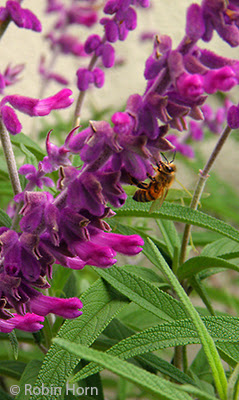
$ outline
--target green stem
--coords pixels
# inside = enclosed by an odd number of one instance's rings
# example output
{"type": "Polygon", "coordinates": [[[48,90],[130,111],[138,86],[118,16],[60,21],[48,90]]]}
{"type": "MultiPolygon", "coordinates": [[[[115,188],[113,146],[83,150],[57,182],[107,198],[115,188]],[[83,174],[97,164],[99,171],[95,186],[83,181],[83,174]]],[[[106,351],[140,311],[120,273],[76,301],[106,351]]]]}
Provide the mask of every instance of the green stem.
{"type": "Polygon", "coordinates": [[[227,381],[223,367],[218,353],[216,347],[212,338],[209,334],[205,326],[198,313],[195,309],[189,298],[183,288],[165,260],[154,243],[148,238],[148,242],[151,248],[154,255],[153,260],[154,265],[160,269],[166,277],[180,300],[184,306],[194,325],[203,347],[206,356],[209,364],[211,368],[218,394],[221,400],[227,400],[227,381]]]}
{"type": "Polygon", "coordinates": [[[22,190],[19,178],[16,162],[14,154],[12,147],[12,144],[10,139],[9,134],[5,128],[4,124],[3,124],[1,118],[0,120],[0,136],[3,150],[7,165],[10,179],[14,194],[18,194],[22,192],[22,190]]]}
{"type": "Polygon", "coordinates": [[[239,397],[236,397],[236,393],[238,392],[239,383],[238,385],[239,375],[239,363],[238,363],[235,368],[231,376],[230,377],[228,384],[228,400],[235,400],[239,397]]]}
{"type": "MultiPolygon", "coordinates": [[[[204,189],[206,181],[209,176],[208,174],[212,167],[214,163],[216,158],[220,152],[232,129],[228,126],[226,126],[219,139],[203,170],[199,170],[199,178],[191,201],[190,208],[196,210],[200,201],[200,199],[204,189]]],[[[186,256],[187,247],[190,235],[191,229],[191,225],[186,224],[185,227],[182,241],[181,250],[180,260],[180,264],[184,263],[186,256]]]]}

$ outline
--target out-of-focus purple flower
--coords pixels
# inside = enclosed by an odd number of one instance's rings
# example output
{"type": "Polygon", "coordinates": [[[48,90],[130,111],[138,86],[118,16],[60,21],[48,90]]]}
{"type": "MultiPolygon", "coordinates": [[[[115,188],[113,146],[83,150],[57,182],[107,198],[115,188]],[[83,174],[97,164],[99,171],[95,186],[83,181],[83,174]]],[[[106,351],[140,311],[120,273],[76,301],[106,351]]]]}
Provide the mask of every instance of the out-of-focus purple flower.
{"type": "Polygon", "coordinates": [[[85,52],[88,54],[92,53],[94,51],[100,46],[102,41],[99,35],[93,34],[88,37],[84,45],[85,52]]]}
{"type": "Polygon", "coordinates": [[[15,23],[18,27],[32,30],[37,32],[41,32],[42,28],[41,27],[41,23],[37,17],[28,9],[26,9],[22,8],[20,4],[16,1],[12,0],[8,0],[6,3],[6,7],[1,7],[0,10],[0,21],[3,21],[9,18],[10,19],[15,22],[15,23]]]}
{"type": "Polygon", "coordinates": [[[47,0],[47,5],[46,12],[49,13],[59,11],[61,11],[64,7],[63,3],[59,0],[47,0]]]}
{"type": "Polygon", "coordinates": [[[204,135],[204,133],[201,124],[200,124],[197,122],[192,120],[189,124],[189,128],[192,139],[196,141],[201,141],[203,139],[204,135]]]}
{"type": "Polygon", "coordinates": [[[3,94],[6,87],[12,85],[18,81],[19,79],[18,75],[20,74],[24,67],[24,64],[20,64],[13,67],[9,64],[6,68],[3,74],[0,73],[0,93],[3,94]]]}
{"type": "Polygon", "coordinates": [[[26,313],[25,315],[11,314],[13,315],[10,319],[4,320],[0,319],[0,332],[6,333],[10,333],[14,329],[18,329],[29,332],[35,332],[43,328],[44,317],[42,317],[33,313],[26,313]]]}
{"type": "Polygon", "coordinates": [[[86,57],[86,54],[84,50],[84,45],[83,43],[79,41],[77,37],[69,34],[63,34],[61,35],[57,38],[51,33],[46,36],[51,42],[51,46],[53,50],[56,47],[60,49],[63,54],[70,54],[81,57],[86,57]]]}
{"type": "Polygon", "coordinates": [[[46,296],[40,294],[31,300],[31,310],[38,315],[45,316],[50,313],[53,313],[64,318],[71,319],[75,318],[81,315],[82,313],[81,309],[83,306],[82,302],[77,297],[71,298],[66,299],[46,296]]]}
{"type": "Polygon", "coordinates": [[[179,138],[175,135],[167,135],[167,139],[175,146],[175,150],[185,156],[189,158],[194,158],[194,152],[191,146],[187,145],[188,144],[182,143],[180,142],[180,138],[179,138]]]}
{"type": "Polygon", "coordinates": [[[62,85],[68,85],[69,83],[67,79],[63,76],[60,74],[53,72],[48,72],[45,66],[45,58],[43,57],[40,58],[39,68],[38,70],[41,75],[45,80],[50,81],[48,80],[53,80],[57,82],[62,85]]]}
{"type": "Polygon", "coordinates": [[[227,118],[227,122],[230,128],[234,129],[238,129],[239,127],[239,105],[235,106],[236,105],[232,105],[229,109],[228,111],[227,118]]]}

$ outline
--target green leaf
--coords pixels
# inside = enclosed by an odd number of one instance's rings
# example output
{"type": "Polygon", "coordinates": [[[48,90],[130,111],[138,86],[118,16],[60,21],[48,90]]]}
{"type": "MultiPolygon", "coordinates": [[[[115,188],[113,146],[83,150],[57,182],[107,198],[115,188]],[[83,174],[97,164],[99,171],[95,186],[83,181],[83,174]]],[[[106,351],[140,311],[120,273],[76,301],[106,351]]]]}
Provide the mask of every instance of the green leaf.
{"type": "Polygon", "coordinates": [[[129,264],[119,268],[127,271],[125,272],[130,272],[142,278],[147,281],[149,281],[153,283],[158,287],[161,289],[168,289],[169,287],[168,283],[165,282],[163,278],[154,271],[153,270],[146,267],[139,266],[137,265],[133,265],[129,264]]]}
{"type": "Polygon", "coordinates": [[[220,358],[213,341],[206,328],[199,315],[193,306],[189,298],[182,287],[170,268],[152,241],[149,238],[148,241],[154,254],[154,256],[150,259],[153,264],[157,266],[162,271],[169,281],[179,298],[182,302],[188,314],[191,318],[193,322],[203,347],[213,374],[215,385],[217,389],[218,393],[222,400],[226,400],[227,386],[227,382],[225,374],[220,358]]]}
{"type": "Polygon", "coordinates": [[[28,150],[26,146],[23,145],[25,144],[20,144],[20,148],[23,153],[26,157],[26,162],[25,160],[24,164],[31,164],[37,168],[37,161],[36,157],[32,152],[28,150]]]}
{"type": "Polygon", "coordinates": [[[155,285],[150,282],[146,281],[142,278],[119,267],[115,266],[108,269],[101,269],[93,267],[96,272],[116,289],[141,307],[151,312],[162,320],[167,321],[185,318],[188,317],[181,303],[166,293],[162,291],[155,285]]]}
{"type": "Polygon", "coordinates": [[[17,337],[14,329],[12,332],[8,333],[8,335],[11,346],[13,353],[14,359],[17,360],[18,356],[18,342],[17,337]]]}
{"type": "Polygon", "coordinates": [[[238,230],[222,221],[221,221],[206,214],[197,210],[192,210],[191,208],[164,202],[160,210],[149,214],[149,210],[150,206],[148,203],[138,203],[129,198],[128,197],[124,206],[119,209],[113,209],[117,213],[117,217],[133,216],[137,217],[152,218],[159,218],[172,220],[181,222],[201,227],[217,232],[234,240],[239,242],[239,234],[238,230]]]}
{"type": "Polygon", "coordinates": [[[85,346],[72,344],[69,341],[57,338],[53,340],[64,349],[79,357],[82,357],[90,361],[94,361],[114,373],[136,384],[153,393],[157,394],[166,400],[192,400],[186,393],[179,390],[177,385],[155,375],[143,370],[140,368],[107,354],[100,352],[96,350],[90,349],[85,346]]]}
{"type": "MultiPolygon", "coordinates": [[[[149,368],[156,372],[158,371],[176,381],[180,383],[184,383],[194,384],[193,380],[187,375],[175,367],[175,366],[153,354],[144,354],[136,358],[144,368],[149,368]]],[[[137,332],[129,328],[118,320],[114,319],[107,327],[104,331],[103,334],[115,342],[112,345],[118,344],[116,343],[133,335],[137,332]]],[[[88,367],[91,371],[90,364],[84,368],[85,372],[88,367]]],[[[113,346],[112,348],[108,350],[109,354],[113,350],[113,346]]],[[[79,373],[84,374],[83,368],[79,373]]]]}
{"type": "Polygon", "coordinates": [[[19,395],[15,396],[17,400],[27,400],[30,398],[30,394],[28,391],[26,394],[25,390],[26,388],[30,388],[30,386],[25,386],[27,385],[31,385],[33,389],[34,385],[38,373],[41,367],[42,362],[38,360],[31,360],[27,365],[22,375],[21,379],[19,383],[20,390],[19,395]]]}
{"type": "Polygon", "coordinates": [[[218,349],[220,354],[224,361],[226,361],[230,366],[235,367],[238,362],[239,364],[239,343],[221,343],[217,344],[217,346],[218,349]]]}
{"type": "Polygon", "coordinates": [[[0,209],[0,226],[4,226],[10,228],[11,226],[12,221],[11,219],[4,210],[0,209]]]}
{"type": "Polygon", "coordinates": [[[191,258],[179,267],[177,273],[179,280],[188,279],[206,269],[213,268],[221,268],[234,270],[238,272],[239,272],[239,266],[235,264],[231,263],[220,258],[209,257],[201,256],[198,256],[191,258]]]}
{"type": "MultiPolygon", "coordinates": [[[[106,351],[107,354],[111,354],[120,358],[121,359],[127,359],[150,352],[171,347],[192,344],[200,343],[200,339],[192,321],[188,319],[165,323],[147,329],[122,340],[106,351]]],[[[215,342],[231,341],[237,343],[239,339],[239,319],[235,317],[223,317],[204,317],[202,319],[209,333],[213,338],[215,342]]],[[[83,379],[90,375],[100,371],[100,368],[92,362],[75,375],[77,379],[83,379]]]]}
{"type": "Polygon", "coordinates": [[[16,135],[15,136],[11,135],[11,142],[18,147],[21,148],[21,145],[24,145],[29,151],[35,155],[38,160],[42,160],[45,155],[46,155],[45,151],[44,151],[38,146],[36,142],[34,142],[31,138],[27,136],[23,133],[20,133],[16,135]]]}
{"type": "MultiPolygon", "coordinates": [[[[124,297],[116,293],[114,289],[100,279],[99,279],[86,290],[81,297],[82,302],[84,306],[82,315],[76,319],[66,321],[58,333],[58,337],[66,338],[72,342],[81,343],[88,346],[92,344],[99,335],[114,317],[124,306],[128,304],[128,300],[124,297]]],[[[36,385],[40,387],[43,382],[46,387],[51,385],[59,387],[63,387],[67,378],[79,361],[79,358],[70,356],[68,352],[60,349],[58,345],[53,344],[47,354],[37,380],[36,385]]],[[[43,396],[41,400],[55,400],[55,397],[49,396],[43,396]]],[[[32,395],[31,399],[37,399],[37,396],[32,395]]]]}
{"type": "Polygon", "coordinates": [[[13,378],[19,380],[26,366],[26,363],[20,361],[16,361],[6,360],[7,361],[2,360],[0,363],[0,374],[5,376],[13,378]]]}
{"type": "Polygon", "coordinates": [[[0,396],[1,400],[12,400],[12,397],[8,394],[5,392],[0,388],[0,396]]]}
{"type": "Polygon", "coordinates": [[[219,257],[225,259],[231,259],[239,257],[239,251],[238,244],[231,240],[226,238],[222,238],[222,239],[217,240],[212,243],[209,244],[203,248],[200,255],[202,256],[213,257],[219,257]]]}
{"type": "Polygon", "coordinates": [[[176,246],[179,250],[180,248],[180,242],[175,226],[173,222],[169,220],[161,220],[157,219],[157,223],[160,229],[165,241],[169,254],[173,260],[175,249],[176,246]]]}

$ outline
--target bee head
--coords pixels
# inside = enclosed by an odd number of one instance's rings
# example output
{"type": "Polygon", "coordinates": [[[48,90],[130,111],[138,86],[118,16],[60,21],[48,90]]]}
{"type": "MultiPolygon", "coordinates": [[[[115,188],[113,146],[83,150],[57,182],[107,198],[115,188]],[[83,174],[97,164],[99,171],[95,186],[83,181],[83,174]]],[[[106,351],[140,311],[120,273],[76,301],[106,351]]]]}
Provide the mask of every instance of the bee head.
{"type": "Polygon", "coordinates": [[[166,163],[161,161],[160,164],[157,165],[160,172],[162,172],[166,174],[174,174],[172,173],[176,172],[176,168],[175,164],[172,163],[174,162],[168,162],[166,163]]]}

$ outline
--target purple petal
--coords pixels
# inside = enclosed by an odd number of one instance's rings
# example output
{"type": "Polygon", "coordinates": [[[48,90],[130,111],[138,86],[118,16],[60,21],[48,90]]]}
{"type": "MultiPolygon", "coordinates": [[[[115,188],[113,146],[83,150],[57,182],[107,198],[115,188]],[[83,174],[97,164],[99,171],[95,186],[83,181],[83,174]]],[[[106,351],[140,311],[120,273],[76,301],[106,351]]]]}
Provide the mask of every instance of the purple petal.
{"type": "Polygon", "coordinates": [[[239,127],[239,106],[236,106],[234,105],[229,108],[227,118],[227,122],[230,128],[234,129],[238,129],[239,127]]]}
{"type": "Polygon", "coordinates": [[[21,132],[22,126],[14,110],[10,107],[5,105],[6,106],[3,106],[1,111],[3,122],[9,132],[14,135],[19,133],[21,132]]]}

